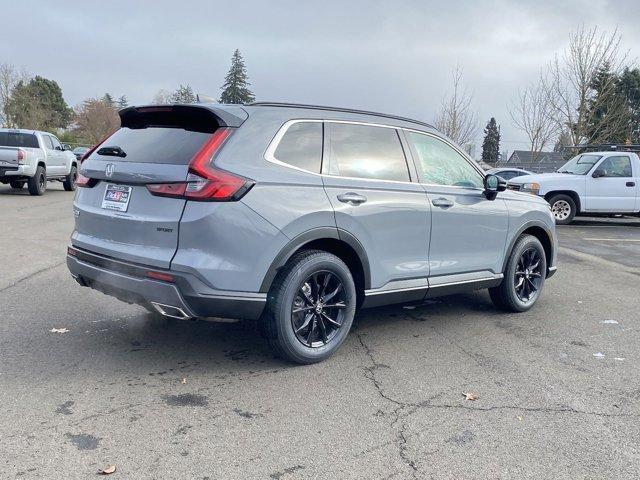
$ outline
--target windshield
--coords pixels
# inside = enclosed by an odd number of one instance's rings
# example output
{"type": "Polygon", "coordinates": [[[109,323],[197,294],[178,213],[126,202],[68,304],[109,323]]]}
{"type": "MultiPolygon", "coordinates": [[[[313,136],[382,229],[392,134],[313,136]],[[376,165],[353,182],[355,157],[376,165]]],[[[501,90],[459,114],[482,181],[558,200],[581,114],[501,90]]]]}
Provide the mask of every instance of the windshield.
{"type": "Polygon", "coordinates": [[[583,154],[575,157],[570,160],[557,171],[560,173],[566,173],[578,175],[586,175],[593,166],[601,157],[600,155],[587,154],[583,154]]]}

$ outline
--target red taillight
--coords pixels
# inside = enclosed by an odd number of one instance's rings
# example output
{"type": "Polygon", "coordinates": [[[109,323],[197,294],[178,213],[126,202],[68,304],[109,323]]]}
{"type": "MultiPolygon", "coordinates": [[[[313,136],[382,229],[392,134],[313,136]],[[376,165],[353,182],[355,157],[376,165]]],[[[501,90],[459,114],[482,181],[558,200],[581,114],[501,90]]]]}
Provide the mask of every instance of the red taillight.
{"type": "Polygon", "coordinates": [[[18,163],[21,164],[22,164],[25,157],[25,152],[22,150],[18,150],[17,157],[18,163]]]}
{"type": "Polygon", "coordinates": [[[167,273],[155,271],[146,271],[145,276],[152,279],[164,281],[169,282],[173,282],[175,278],[171,275],[167,273]]]}
{"type": "Polygon", "coordinates": [[[189,171],[186,182],[180,182],[157,184],[148,184],[147,188],[153,195],[177,197],[200,201],[230,201],[239,199],[255,184],[251,180],[216,168],[213,164],[213,157],[233,131],[228,128],[220,128],[214,133],[209,141],[198,151],[189,164],[189,171]]]}
{"type": "Polygon", "coordinates": [[[78,187],[87,188],[91,188],[95,186],[98,182],[98,180],[97,179],[89,178],[79,173],[78,173],[76,181],[76,186],[78,187]]]}

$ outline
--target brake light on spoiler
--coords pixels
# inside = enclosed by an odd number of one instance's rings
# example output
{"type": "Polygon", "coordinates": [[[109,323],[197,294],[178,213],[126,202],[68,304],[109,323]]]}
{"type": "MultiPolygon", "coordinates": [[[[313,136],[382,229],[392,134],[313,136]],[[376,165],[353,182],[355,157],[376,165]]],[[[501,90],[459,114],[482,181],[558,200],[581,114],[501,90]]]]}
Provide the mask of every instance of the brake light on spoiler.
{"type": "Polygon", "coordinates": [[[218,128],[213,134],[209,141],[198,151],[189,164],[189,172],[186,181],[182,182],[161,183],[147,184],[147,188],[152,195],[179,198],[198,201],[233,201],[238,200],[248,192],[255,183],[251,180],[217,168],[213,164],[213,157],[231,134],[232,130],[228,128],[218,128]]]}

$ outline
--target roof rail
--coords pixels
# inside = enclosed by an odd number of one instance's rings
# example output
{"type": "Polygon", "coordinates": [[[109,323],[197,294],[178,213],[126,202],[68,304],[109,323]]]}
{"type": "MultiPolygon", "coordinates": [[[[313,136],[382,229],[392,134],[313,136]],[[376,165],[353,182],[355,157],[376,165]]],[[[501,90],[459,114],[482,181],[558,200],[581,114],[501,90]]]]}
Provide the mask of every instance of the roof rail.
{"type": "Polygon", "coordinates": [[[417,120],[406,117],[370,111],[356,109],[325,106],[306,104],[301,104],[281,102],[254,102],[245,105],[252,106],[269,106],[274,107],[297,108],[311,109],[332,111],[350,113],[370,115],[414,123],[420,125],[433,129],[436,129],[433,125],[417,120]]]}

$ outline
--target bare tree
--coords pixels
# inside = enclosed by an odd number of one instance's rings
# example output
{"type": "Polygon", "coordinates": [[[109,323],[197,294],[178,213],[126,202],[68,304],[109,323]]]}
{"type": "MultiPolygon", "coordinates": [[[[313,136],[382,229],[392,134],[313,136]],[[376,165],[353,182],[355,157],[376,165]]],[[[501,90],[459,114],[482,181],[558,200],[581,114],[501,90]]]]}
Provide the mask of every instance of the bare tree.
{"type": "Polygon", "coordinates": [[[80,105],[75,108],[76,120],[76,127],[73,132],[81,139],[87,143],[94,144],[116,129],[121,124],[115,107],[103,99],[87,99],[80,105]]]}
{"type": "Polygon", "coordinates": [[[21,80],[23,81],[27,80],[28,76],[24,70],[18,71],[12,64],[4,63],[0,65],[0,125],[4,125],[8,127],[14,127],[8,107],[10,102],[12,92],[14,88],[21,80]]]}
{"type": "Polygon", "coordinates": [[[554,107],[544,86],[540,83],[531,85],[519,92],[519,96],[517,102],[509,108],[510,115],[516,127],[527,135],[530,145],[530,149],[534,162],[539,157],[544,148],[554,140],[559,130],[559,126],[554,117],[554,107]]]}
{"type": "MultiPolygon", "coordinates": [[[[599,72],[608,67],[614,73],[619,72],[628,54],[620,51],[621,38],[616,29],[613,33],[600,32],[596,26],[590,29],[580,26],[570,37],[569,44],[563,53],[555,56],[544,73],[543,83],[553,109],[553,115],[560,128],[567,128],[575,145],[592,141],[589,130],[589,110],[594,96],[593,85],[599,72]]],[[[606,92],[615,88],[613,80],[605,86],[602,98],[610,97],[606,92]]]]}
{"type": "Polygon", "coordinates": [[[154,96],[152,100],[153,105],[154,104],[169,104],[173,102],[173,93],[168,91],[164,89],[160,89],[154,96]]]}
{"type": "Polygon", "coordinates": [[[463,70],[460,66],[456,66],[452,71],[453,91],[443,99],[440,111],[435,120],[435,125],[439,130],[465,149],[469,149],[472,143],[475,139],[478,127],[478,120],[477,115],[472,109],[473,96],[462,83],[462,78],[463,70]]]}

